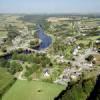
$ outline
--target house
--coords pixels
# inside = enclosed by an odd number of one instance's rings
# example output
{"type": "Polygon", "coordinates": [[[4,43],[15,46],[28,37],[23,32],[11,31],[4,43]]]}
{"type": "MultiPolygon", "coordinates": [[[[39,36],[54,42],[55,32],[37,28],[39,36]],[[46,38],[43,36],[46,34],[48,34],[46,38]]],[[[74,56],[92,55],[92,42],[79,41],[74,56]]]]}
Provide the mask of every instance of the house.
{"type": "Polygon", "coordinates": [[[98,38],[95,43],[96,45],[97,50],[100,54],[100,38],[98,38]]]}
{"type": "Polygon", "coordinates": [[[49,77],[50,75],[50,69],[49,68],[45,68],[43,71],[44,75],[44,77],[49,77]]]}
{"type": "Polygon", "coordinates": [[[73,54],[75,57],[78,53],[78,48],[75,48],[73,52],[73,54]]]}
{"type": "Polygon", "coordinates": [[[72,45],[70,44],[75,43],[76,39],[75,37],[69,37],[65,40],[67,41],[64,41],[65,44],[72,45]]]}

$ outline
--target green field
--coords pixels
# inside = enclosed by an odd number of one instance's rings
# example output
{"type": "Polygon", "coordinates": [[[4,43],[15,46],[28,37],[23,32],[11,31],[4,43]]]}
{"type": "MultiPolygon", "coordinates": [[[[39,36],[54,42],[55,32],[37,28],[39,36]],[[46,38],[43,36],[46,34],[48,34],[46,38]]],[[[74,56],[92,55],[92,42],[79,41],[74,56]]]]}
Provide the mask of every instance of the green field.
{"type": "Polygon", "coordinates": [[[9,85],[10,84],[13,82],[13,76],[9,74],[6,70],[0,67],[0,95],[4,93],[7,87],[8,89],[9,85]]]}
{"type": "Polygon", "coordinates": [[[77,40],[76,42],[77,44],[82,43],[86,45],[88,44],[90,40],[93,42],[97,41],[95,40],[99,38],[100,38],[100,36],[87,36],[89,37],[82,39],[84,40],[77,40]]]}
{"type": "Polygon", "coordinates": [[[6,37],[8,33],[7,31],[0,31],[0,37],[6,37]]]}
{"type": "Polygon", "coordinates": [[[49,83],[38,81],[28,81],[22,80],[24,81],[19,80],[21,81],[18,80],[10,89],[3,97],[2,100],[53,100],[55,96],[56,96],[65,88],[64,86],[55,84],[49,83]]]}

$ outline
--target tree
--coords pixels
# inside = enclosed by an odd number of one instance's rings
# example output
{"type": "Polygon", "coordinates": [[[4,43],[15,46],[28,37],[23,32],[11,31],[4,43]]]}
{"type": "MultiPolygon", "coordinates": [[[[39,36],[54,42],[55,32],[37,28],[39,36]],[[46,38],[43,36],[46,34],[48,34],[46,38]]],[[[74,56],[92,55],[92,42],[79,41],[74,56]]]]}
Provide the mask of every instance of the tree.
{"type": "Polygon", "coordinates": [[[89,62],[93,61],[94,58],[93,55],[90,55],[84,59],[87,60],[89,62]]]}
{"type": "Polygon", "coordinates": [[[6,60],[3,58],[1,59],[0,60],[0,66],[5,68],[9,68],[10,67],[10,63],[6,60]]]}
{"type": "Polygon", "coordinates": [[[10,41],[15,38],[15,37],[19,35],[19,33],[15,26],[12,26],[11,24],[7,26],[8,34],[7,33],[8,39],[8,41],[10,41]]]}
{"type": "Polygon", "coordinates": [[[24,70],[23,69],[21,64],[15,61],[13,61],[10,63],[10,67],[8,71],[13,74],[17,72],[24,70]]]}
{"type": "Polygon", "coordinates": [[[82,43],[81,43],[78,45],[82,48],[84,48],[84,44],[82,43]]]}
{"type": "Polygon", "coordinates": [[[7,51],[6,47],[1,47],[2,52],[7,52],[7,51]]]}
{"type": "Polygon", "coordinates": [[[30,41],[30,47],[32,48],[39,45],[39,39],[38,38],[32,41],[30,41]]]}
{"type": "Polygon", "coordinates": [[[90,40],[88,44],[89,47],[93,46],[92,45],[92,40],[90,40]]]}

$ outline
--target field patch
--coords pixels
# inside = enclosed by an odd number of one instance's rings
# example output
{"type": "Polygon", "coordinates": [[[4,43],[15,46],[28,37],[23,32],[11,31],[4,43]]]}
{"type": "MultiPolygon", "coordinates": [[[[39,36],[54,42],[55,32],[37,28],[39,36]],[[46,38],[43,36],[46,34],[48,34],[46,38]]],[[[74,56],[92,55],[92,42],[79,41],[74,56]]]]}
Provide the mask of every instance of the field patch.
{"type": "Polygon", "coordinates": [[[0,31],[0,37],[6,37],[8,33],[7,31],[0,31]]]}
{"type": "Polygon", "coordinates": [[[53,100],[55,96],[56,96],[65,88],[64,86],[50,83],[38,81],[30,81],[22,80],[24,81],[18,80],[10,89],[5,95],[4,95],[2,100],[53,100]]]}
{"type": "Polygon", "coordinates": [[[0,67],[0,97],[7,89],[8,88],[10,87],[10,83],[11,84],[14,82],[13,77],[13,76],[4,69],[0,67]]]}

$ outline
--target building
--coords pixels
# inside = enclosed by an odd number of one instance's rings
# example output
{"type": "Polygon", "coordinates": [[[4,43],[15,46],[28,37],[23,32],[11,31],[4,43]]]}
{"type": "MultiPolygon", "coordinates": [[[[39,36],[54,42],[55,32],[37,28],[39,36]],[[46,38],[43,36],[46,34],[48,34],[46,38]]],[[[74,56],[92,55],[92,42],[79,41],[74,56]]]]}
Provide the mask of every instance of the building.
{"type": "Polygon", "coordinates": [[[99,37],[96,41],[96,47],[98,52],[100,53],[100,39],[99,37]]]}

